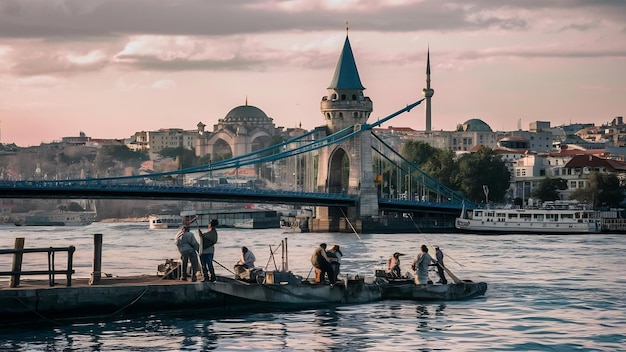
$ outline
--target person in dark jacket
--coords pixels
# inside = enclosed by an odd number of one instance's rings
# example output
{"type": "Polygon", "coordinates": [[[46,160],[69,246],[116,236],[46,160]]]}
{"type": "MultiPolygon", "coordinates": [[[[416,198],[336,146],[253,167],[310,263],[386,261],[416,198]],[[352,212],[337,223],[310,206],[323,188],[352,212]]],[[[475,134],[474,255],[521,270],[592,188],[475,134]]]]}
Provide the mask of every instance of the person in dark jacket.
{"type": "Polygon", "coordinates": [[[323,281],[325,276],[327,276],[329,281],[331,285],[335,283],[334,276],[334,272],[326,254],[326,247],[327,247],[326,243],[321,243],[314,251],[311,258],[311,262],[313,266],[321,271],[321,280],[323,281]]]}
{"type": "Polygon", "coordinates": [[[331,266],[333,268],[334,280],[332,281],[336,282],[339,274],[340,270],[341,261],[343,253],[342,253],[339,245],[333,245],[330,250],[326,252],[326,254],[331,266]]]}
{"type": "Polygon", "coordinates": [[[447,284],[447,280],[445,276],[444,270],[444,255],[442,251],[440,249],[438,245],[434,246],[436,253],[436,262],[439,278],[440,276],[440,281],[437,283],[446,284],[447,284]]]}
{"type": "Polygon", "coordinates": [[[215,251],[214,246],[218,240],[218,235],[215,228],[219,225],[217,219],[213,219],[208,226],[208,232],[203,233],[199,228],[198,231],[200,235],[202,245],[202,249],[200,257],[200,260],[205,282],[208,281],[212,282],[216,281],[216,277],[214,268],[213,264],[214,254],[215,251]]]}

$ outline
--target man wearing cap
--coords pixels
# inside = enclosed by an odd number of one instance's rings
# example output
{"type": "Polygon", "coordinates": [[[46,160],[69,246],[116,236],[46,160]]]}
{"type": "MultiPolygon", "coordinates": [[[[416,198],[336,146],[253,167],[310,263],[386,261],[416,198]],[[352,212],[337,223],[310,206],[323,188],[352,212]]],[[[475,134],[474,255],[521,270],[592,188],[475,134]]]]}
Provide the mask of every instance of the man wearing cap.
{"type": "Polygon", "coordinates": [[[401,276],[400,260],[400,256],[404,255],[404,254],[397,252],[395,252],[392,257],[389,258],[387,262],[387,272],[391,278],[400,278],[401,276]]]}
{"type": "Polygon", "coordinates": [[[445,276],[444,269],[444,255],[442,251],[440,249],[438,245],[435,245],[434,247],[436,251],[436,261],[438,274],[441,280],[437,283],[446,284],[447,284],[447,280],[445,276]]]}

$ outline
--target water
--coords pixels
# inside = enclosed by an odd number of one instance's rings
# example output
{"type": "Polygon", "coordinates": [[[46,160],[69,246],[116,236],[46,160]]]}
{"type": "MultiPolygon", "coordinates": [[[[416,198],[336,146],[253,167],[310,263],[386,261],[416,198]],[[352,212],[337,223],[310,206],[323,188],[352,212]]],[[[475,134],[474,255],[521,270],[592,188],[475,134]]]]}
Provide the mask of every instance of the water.
{"type": "MultiPolygon", "coordinates": [[[[381,234],[363,235],[331,233],[321,234],[284,233],[280,230],[248,230],[218,229],[219,237],[215,259],[229,269],[237,261],[242,244],[251,249],[257,257],[256,265],[274,267],[274,261],[269,258],[270,246],[275,249],[283,238],[288,238],[289,270],[305,277],[310,274],[310,254],[319,243],[340,244],[343,254],[342,274],[370,274],[394,252],[403,252],[402,268],[405,273],[421,244],[440,245],[447,257],[447,265],[459,278],[487,282],[489,287],[485,297],[460,302],[422,302],[396,301],[285,312],[240,314],[228,316],[210,316],[201,311],[182,314],[159,313],[138,317],[111,317],[103,321],[47,327],[31,327],[18,330],[0,330],[0,349],[37,351],[202,351],[206,350],[363,351],[486,351],[613,351],[626,350],[626,236],[611,234],[589,235],[512,235],[490,236],[447,234],[381,234]]],[[[148,230],[145,223],[94,224],[87,227],[72,228],[0,226],[0,248],[13,248],[15,237],[25,237],[26,248],[75,245],[76,277],[89,277],[93,252],[93,233],[104,233],[103,271],[115,275],[155,274],[158,264],[178,256],[173,241],[175,230],[148,230]]],[[[0,256],[0,268],[10,267],[10,256],[0,256]]],[[[218,264],[215,271],[223,275],[232,275],[218,264]]],[[[279,268],[281,261],[281,249],[274,258],[279,268]]],[[[6,278],[0,278],[0,285],[6,286],[6,278]]],[[[61,255],[56,262],[66,264],[61,255]]],[[[32,255],[25,255],[26,261],[32,261],[32,255]]],[[[40,262],[45,265],[45,254],[40,262]]]]}

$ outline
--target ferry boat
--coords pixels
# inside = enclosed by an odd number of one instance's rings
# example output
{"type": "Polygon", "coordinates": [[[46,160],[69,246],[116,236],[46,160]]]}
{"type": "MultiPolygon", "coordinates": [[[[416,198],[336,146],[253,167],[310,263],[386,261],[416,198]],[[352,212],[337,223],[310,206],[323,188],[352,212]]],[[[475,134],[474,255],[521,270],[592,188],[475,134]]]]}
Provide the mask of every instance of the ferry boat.
{"type": "Polygon", "coordinates": [[[148,219],[149,221],[149,229],[160,229],[177,228],[182,226],[183,220],[182,215],[170,215],[167,214],[163,215],[150,215],[148,219]]]}
{"type": "Polygon", "coordinates": [[[463,209],[460,217],[455,219],[455,227],[463,232],[480,233],[510,234],[517,233],[544,234],[572,234],[599,233],[602,229],[602,220],[601,213],[575,201],[555,201],[553,202],[544,202],[540,207],[518,208],[494,208],[469,210],[463,209]]]}
{"type": "Polygon", "coordinates": [[[53,212],[35,211],[28,214],[22,219],[15,222],[15,226],[86,226],[92,224],[95,220],[96,216],[96,212],[84,211],[61,211],[53,212]]]}

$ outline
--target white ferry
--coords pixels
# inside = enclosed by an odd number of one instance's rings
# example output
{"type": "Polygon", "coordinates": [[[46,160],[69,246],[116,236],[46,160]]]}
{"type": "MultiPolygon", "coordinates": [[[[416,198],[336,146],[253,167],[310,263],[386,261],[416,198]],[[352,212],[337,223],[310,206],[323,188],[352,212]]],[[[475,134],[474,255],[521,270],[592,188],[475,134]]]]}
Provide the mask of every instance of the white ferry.
{"type": "Polygon", "coordinates": [[[602,222],[601,213],[575,201],[557,201],[553,202],[545,202],[541,207],[521,208],[503,208],[466,210],[462,210],[461,217],[455,219],[455,227],[463,232],[507,234],[517,233],[552,234],[573,234],[596,233],[602,231],[602,222]]]}
{"type": "Polygon", "coordinates": [[[92,224],[95,220],[96,216],[96,212],[88,211],[57,211],[53,212],[37,211],[33,211],[29,213],[22,219],[15,222],[15,226],[86,226],[92,224]]]}
{"type": "Polygon", "coordinates": [[[150,215],[148,219],[149,223],[149,229],[160,229],[177,228],[182,226],[183,220],[182,216],[178,215],[150,215]]]}

